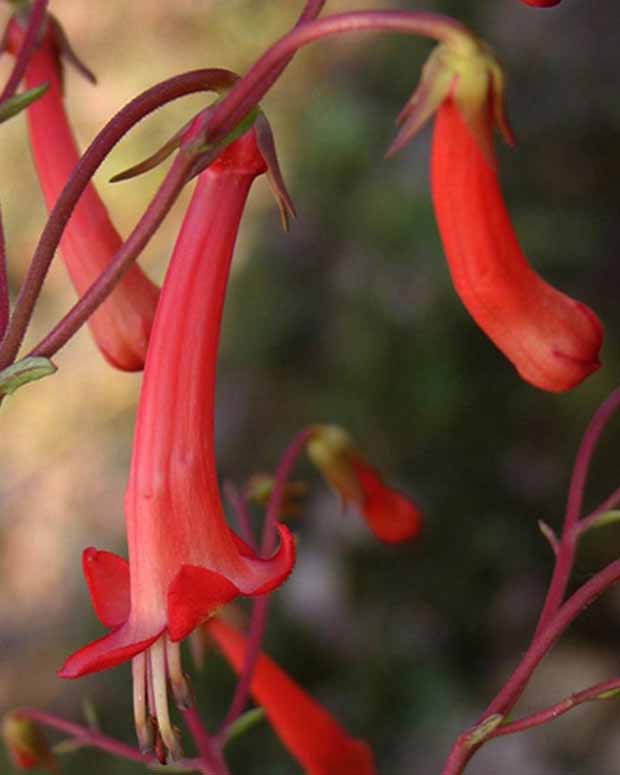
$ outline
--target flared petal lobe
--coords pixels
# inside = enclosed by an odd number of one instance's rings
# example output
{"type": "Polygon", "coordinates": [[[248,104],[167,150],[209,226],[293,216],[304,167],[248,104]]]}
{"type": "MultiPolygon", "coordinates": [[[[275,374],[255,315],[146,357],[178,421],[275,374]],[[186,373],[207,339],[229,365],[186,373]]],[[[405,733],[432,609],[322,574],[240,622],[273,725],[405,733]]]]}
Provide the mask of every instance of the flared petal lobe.
{"type": "MultiPolygon", "coordinates": [[[[294,682],[275,662],[265,655],[259,656],[250,690],[255,699],[264,709],[274,729],[291,754],[297,759],[309,775],[376,775],[372,752],[369,746],[363,741],[351,738],[346,731],[325,709],[294,682]]],[[[219,619],[213,619],[208,626],[208,630],[222,652],[237,673],[242,670],[246,647],[246,638],[219,619]]]]}
{"type": "Polygon", "coordinates": [[[587,307],[550,286],[531,268],[520,248],[505,205],[495,170],[487,161],[452,99],[447,99],[439,109],[435,124],[432,149],[432,190],[436,217],[455,289],[471,315],[485,333],[513,364],[523,378],[538,388],[553,392],[565,391],[577,385],[600,366],[599,355],[603,337],[603,329],[598,317],[587,307]]]}
{"type": "MultiPolygon", "coordinates": [[[[62,66],[54,37],[55,26],[49,18],[45,34],[26,71],[25,78],[28,89],[48,82],[49,87],[45,95],[30,106],[27,112],[31,148],[44,197],[49,211],[53,208],[80,157],[64,107],[62,83],[62,66]]],[[[133,264],[109,296],[88,321],[93,336],[101,352],[109,363],[119,369],[129,371],[141,370],[144,365],[149,337],[159,293],[158,288],[150,281],[137,264],[133,264]]],[[[122,240],[114,226],[103,203],[93,185],[88,184],[67,223],[60,245],[63,259],[77,293],[81,296],[102,273],[122,244],[122,240]]],[[[9,29],[9,47],[14,52],[18,51],[25,33],[16,20],[12,20],[9,29]]]]}

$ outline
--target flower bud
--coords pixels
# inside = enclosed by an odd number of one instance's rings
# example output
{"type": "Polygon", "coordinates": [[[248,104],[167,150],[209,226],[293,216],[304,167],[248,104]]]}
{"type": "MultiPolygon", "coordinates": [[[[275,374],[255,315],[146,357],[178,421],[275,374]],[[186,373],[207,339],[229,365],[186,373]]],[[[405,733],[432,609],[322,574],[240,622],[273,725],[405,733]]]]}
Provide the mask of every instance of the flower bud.
{"type": "Polygon", "coordinates": [[[46,768],[51,771],[55,771],[55,762],[48,743],[42,731],[36,723],[14,711],[4,716],[2,723],[2,736],[13,763],[18,769],[25,770],[40,768],[46,768]]]}
{"type": "Polygon", "coordinates": [[[338,426],[323,425],[316,426],[307,445],[307,451],[310,458],[328,482],[340,495],[345,505],[351,502],[355,504],[366,520],[370,528],[378,539],[387,543],[396,543],[415,538],[421,530],[422,516],[420,509],[405,495],[385,485],[379,472],[367,462],[359,452],[349,434],[338,426]]]}

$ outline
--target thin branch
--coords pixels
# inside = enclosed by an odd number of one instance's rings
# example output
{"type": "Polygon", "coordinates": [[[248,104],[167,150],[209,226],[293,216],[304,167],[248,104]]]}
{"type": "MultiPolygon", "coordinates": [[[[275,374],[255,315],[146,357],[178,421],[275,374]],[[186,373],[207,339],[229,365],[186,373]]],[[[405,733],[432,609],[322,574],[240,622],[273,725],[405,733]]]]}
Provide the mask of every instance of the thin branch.
{"type": "Polygon", "coordinates": [[[535,636],[543,630],[550,619],[558,609],[564,599],[574,563],[579,535],[578,523],[582,508],[585,486],[592,457],[604,429],[620,408],[620,389],[615,389],[595,412],[583,437],[576,458],[571,479],[562,533],[556,556],[553,573],[544,604],[536,627],[535,636]]]}
{"type": "Polygon", "coordinates": [[[2,220],[2,214],[0,209],[0,341],[6,330],[8,324],[10,308],[10,302],[8,278],[6,248],[4,232],[2,220]]]}
{"type": "Polygon", "coordinates": [[[29,356],[41,356],[49,358],[65,345],[107,297],[134,260],[138,257],[173,205],[184,186],[195,160],[189,155],[179,154],[143,215],[127,239],[114,255],[105,270],[54,328],[29,352],[29,356]]]}
{"type": "Polygon", "coordinates": [[[17,354],[33,312],[35,304],[66,225],[79,198],[96,171],[112,149],[129,130],[151,112],[171,101],[189,94],[213,89],[215,80],[219,77],[229,86],[230,72],[222,70],[204,69],[189,72],[169,79],[145,91],[129,103],[106,124],[93,141],[78,163],[49,216],[18,297],[15,309],[4,339],[0,347],[0,369],[10,365],[17,354]]]}
{"type": "MultiPolygon", "coordinates": [[[[487,720],[495,716],[506,716],[517,702],[537,666],[546,655],[560,636],[580,613],[620,578],[620,561],[615,561],[598,573],[573,594],[548,623],[545,628],[533,641],[519,664],[503,687],[481,716],[474,730],[484,725],[487,720]]],[[[450,752],[442,771],[442,775],[461,775],[470,759],[484,742],[494,736],[494,732],[499,726],[473,744],[470,730],[459,735],[450,752]]]]}
{"type": "Polygon", "coordinates": [[[16,58],[12,71],[0,96],[0,104],[14,95],[33,55],[37,47],[40,33],[46,20],[46,13],[49,0],[35,0],[29,14],[28,23],[22,45],[16,58]]]}
{"type": "Polygon", "coordinates": [[[498,726],[487,738],[489,740],[493,738],[521,732],[541,725],[557,718],[572,709],[586,702],[608,699],[612,699],[620,689],[620,677],[596,685],[571,695],[559,702],[548,708],[515,721],[498,726]]]}
{"type": "Polygon", "coordinates": [[[390,31],[406,34],[415,34],[432,38],[459,46],[471,39],[471,34],[466,27],[448,16],[426,12],[398,12],[386,11],[366,12],[362,11],[330,16],[314,21],[305,21],[275,43],[233,87],[215,108],[209,118],[208,131],[208,141],[215,142],[222,138],[237,125],[262,98],[273,83],[271,76],[274,71],[280,73],[297,50],[318,40],[340,34],[364,31],[390,31]]]}
{"type": "Polygon", "coordinates": [[[20,708],[15,712],[20,715],[45,726],[58,730],[85,744],[105,751],[120,758],[147,764],[154,764],[158,760],[152,755],[146,755],[141,753],[135,748],[107,736],[97,731],[63,719],[36,709],[20,708]]]}
{"type": "Polygon", "coordinates": [[[620,576],[620,560],[616,560],[600,571],[579,588],[559,609],[548,622],[545,627],[534,639],[520,663],[504,687],[490,704],[484,714],[483,718],[495,713],[506,715],[518,700],[535,669],[554,644],[558,637],[564,632],[577,616],[613,584],[620,576]]]}

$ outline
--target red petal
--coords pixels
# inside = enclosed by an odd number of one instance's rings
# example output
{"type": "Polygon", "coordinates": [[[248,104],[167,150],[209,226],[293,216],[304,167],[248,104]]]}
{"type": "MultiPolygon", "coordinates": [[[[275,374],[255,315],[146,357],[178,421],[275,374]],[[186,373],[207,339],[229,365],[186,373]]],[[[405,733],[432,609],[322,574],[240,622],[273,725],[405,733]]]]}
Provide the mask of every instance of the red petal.
{"type": "Polygon", "coordinates": [[[82,560],[84,576],[88,586],[94,610],[101,623],[108,628],[117,628],[128,619],[130,607],[130,589],[129,566],[127,561],[115,554],[105,551],[99,551],[91,546],[84,551],[82,560]]]}
{"type": "Polygon", "coordinates": [[[422,521],[422,514],[418,508],[408,497],[397,491],[386,486],[376,470],[360,459],[356,459],[351,463],[354,469],[364,496],[362,511],[370,528],[378,539],[387,543],[397,543],[412,539],[418,535],[421,529],[422,521]]]}
{"type": "Polygon", "coordinates": [[[422,524],[422,516],[420,511],[407,497],[395,490],[384,487],[381,492],[375,494],[366,500],[364,506],[364,515],[371,529],[378,539],[387,543],[396,543],[406,541],[414,538],[419,534],[422,524]]]}
{"type": "Polygon", "coordinates": [[[183,565],[170,585],[168,591],[168,630],[171,640],[176,641],[182,640],[200,624],[210,617],[219,607],[231,601],[240,594],[240,590],[221,574],[198,566],[183,565]]]}
{"type": "Polygon", "coordinates": [[[69,657],[63,666],[58,672],[59,677],[66,678],[77,678],[90,673],[102,671],[122,663],[148,648],[162,634],[163,630],[158,631],[145,637],[145,633],[141,631],[136,632],[135,628],[131,627],[127,624],[86,646],[69,657]]]}
{"type": "MultiPolygon", "coordinates": [[[[261,653],[251,685],[251,691],[257,702],[262,705],[274,729],[290,752],[310,775],[376,775],[371,748],[364,742],[350,737],[345,729],[317,702],[291,679],[274,661],[261,653]]],[[[219,620],[213,620],[209,625],[209,630],[226,658],[238,673],[241,669],[245,660],[246,638],[219,620]]]]}
{"type": "Polygon", "coordinates": [[[296,551],[294,538],[289,529],[281,524],[277,525],[280,542],[279,548],[276,554],[271,558],[267,560],[260,560],[257,562],[269,563],[274,568],[278,569],[271,579],[267,581],[260,586],[250,591],[244,589],[244,594],[253,596],[267,593],[272,591],[281,585],[288,577],[292,571],[295,561],[296,551]]]}

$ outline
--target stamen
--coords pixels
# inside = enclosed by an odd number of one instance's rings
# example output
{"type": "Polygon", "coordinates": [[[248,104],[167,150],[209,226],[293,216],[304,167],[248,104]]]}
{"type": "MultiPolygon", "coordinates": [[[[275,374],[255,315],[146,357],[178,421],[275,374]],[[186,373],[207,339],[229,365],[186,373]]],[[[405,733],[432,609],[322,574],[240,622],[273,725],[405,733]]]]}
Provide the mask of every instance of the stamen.
{"type": "Polygon", "coordinates": [[[160,637],[149,649],[149,654],[152,678],[155,710],[159,731],[164,744],[168,751],[170,760],[177,760],[183,757],[180,743],[172,726],[169,714],[167,691],[166,660],[166,650],[164,637],[160,637]]]}
{"type": "Polygon", "coordinates": [[[193,695],[187,677],[182,670],[180,642],[174,642],[166,635],[166,654],[168,673],[174,696],[177,707],[181,709],[189,709],[193,704],[193,695]]]}
{"type": "Polygon", "coordinates": [[[143,652],[134,657],[132,661],[133,693],[134,718],[137,736],[140,750],[143,754],[152,752],[154,743],[152,731],[152,726],[149,719],[147,719],[146,692],[147,681],[146,668],[146,654],[143,652]]]}

